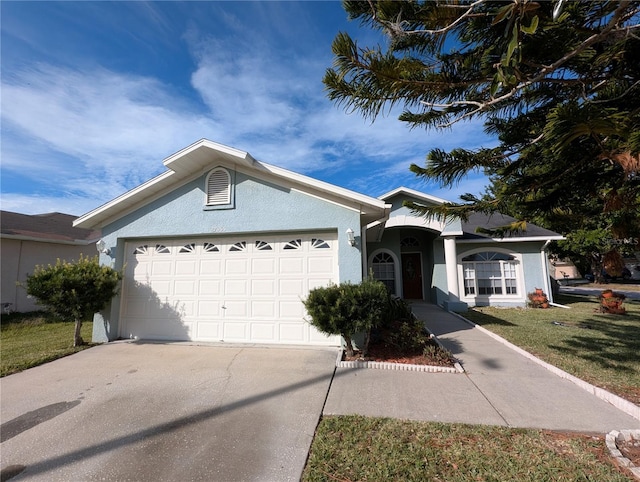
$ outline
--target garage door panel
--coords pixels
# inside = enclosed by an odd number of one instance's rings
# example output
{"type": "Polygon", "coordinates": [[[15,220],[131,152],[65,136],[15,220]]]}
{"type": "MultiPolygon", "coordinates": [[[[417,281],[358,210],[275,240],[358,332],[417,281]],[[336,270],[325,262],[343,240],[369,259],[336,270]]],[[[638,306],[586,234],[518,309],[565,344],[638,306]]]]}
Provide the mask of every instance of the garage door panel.
{"type": "Polygon", "coordinates": [[[319,333],[304,320],[306,313],[302,301],[310,288],[327,285],[337,279],[337,250],[331,235],[319,236],[304,235],[247,237],[213,237],[209,239],[181,240],[127,244],[126,250],[128,254],[122,300],[121,335],[146,338],[275,343],[338,345],[340,340],[336,337],[329,338],[319,333]]]}
{"type": "Polygon", "coordinates": [[[195,336],[196,339],[206,341],[218,341],[222,339],[222,324],[218,322],[201,321],[197,323],[197,330],[195,336]]]}
{"type": "Polygon", "coordinates": [[[214,296],[221,295],[221,288],[222,284],[220,280],[198,280],[198,296],[214,296]]]}
{"type": "Polygon", "coordinates": [[[236,318],[234,319],[242,318],[246,318],[249,312],[248,309],[248,300],[230,300],[225,300],[223,309],[224,311],[224,318],[229,319],[236,318]]]}
{"type": "Polygon", "coordinates": [[[279,268],[279,274],[285,274],[283,275],[292,274],[304,274],[304,258],[300,257],[294,257],[292,258],[288,258],[280,259],[279,268]]]}
{"type": "Polygon", "coordinates": [[[277,340],[276,335],[276,324],[272,322],[263,322],[257,321],[251,323],[250,334],[253,341],[259,342],[270,343],[277,340]]]}
{"type": "Polygon", "coordinates": [[[221,259],[201,259],[199,263],[199,273],[202,275],[222,275],[222,268],[223,264],[221,259]]]}
{"type": "Polygon", "coordinates": [[[279,323],[279,339],[287,343],[299,343],[307,341],[306,332],[305,326],[299,323],[279,323]]]}
{"type": "Polygon", "coordinates": [[[295,279],[279,279],[279,294],[283,296],[292,296],[301,295],[305,292],[304,287],[305,286],[304,279],[300,278],[295,279]]]}
{"type": "MultiPolygon", "coordinates": [[[[249,275],[248,268],[249,263],[247,259],[241,258],[235,259],[225,259],[225,275],[249,275]]],[[[239,256],[239,254],[237,253],[232,256],[239,256]]]]}
{"type": "Polygon", "coordinates": [[[196,291],[196,279],[190,279],[188,280],[178,280],[174,281],[174,294],[179,295],[189,295],[193,296],[196,291]]]}
{"type": "Polygon", "coordinates": [[[279,313],[281,319],[301,319],[304,315],[304,305],[298,300],[293,300],[289,301],[279,301],[279,313]]]}
{"type": "Polygon", "coordinates": [[[225,322],[223,325],[223,341],[246,341],[250,340],[249,335],[249,325],[245,322],[225,322]]]}
{"type": "Polygon", "coordinates": [[[172,292],[172,284],[171,280],[154,279],[152,278],[147,285],[156,295],[160,297],[164,297],[169,296],[172,292]]]}
{"type": "Polygon", "coordinates": [[[276,295],[275,284],[275,280],[271,279],[251,279],[251,295],[254,296],[276,295]]]}
{"type": "Polygon", "coordinates": [[[242,279],[229,279],[224,281],[224,296],[232,296],[236,295],[247,296],[248,294],[247,285],[248,287],[248,280],[242,279]]]}
{"type": "Polygon", "coordinates": [[[329,285],[333,282],[332,278],[325,277],[327,278],[309,278],[308,281],[308,289],[311,290],[320,287],[328,286],[329,285]]]}
{"type": "Polygon", "coordinates": [[[172,260],[165,260],[161,261],[153,261],[151,265],[151,271],[150,275],[154,277],[157,276],[162,276],[173,275],[172,270],[173,264],[172,260]]]}
{"type": "Polygon", "coordinates": [[[220,301],[216,300],[205,300],[199,299],[197,302],[197,311],[193,314],[199,319],[206,319],[209,317],[221,318],[221,305],[220,301]]]}
{"type": "Polygon", "coordinates": [[[251,318],[263,318],[273,320],[276,315],[276,302],[273,300],[256,300],[251,302],[251,318]]]}
{"type": "Polygon", "coordinates": [[[272,275],[272,276],[276,274],[276,258],[258,258],[251,261],[251,274],[254,275],[272,275]]]}
{"type": "Polygon", "coordinates": [[[308,274],[327,274],[329,275],[333,273],[333,258],[329,256],[310,257],[308,260],[308,274]]]}
{"type": "Polygon", "coordinates": [[[190,260],[180,260],[176,261],[175,272],[176,276],[193,276],[197,274],[197,261],[194,259],[190,260]]]}

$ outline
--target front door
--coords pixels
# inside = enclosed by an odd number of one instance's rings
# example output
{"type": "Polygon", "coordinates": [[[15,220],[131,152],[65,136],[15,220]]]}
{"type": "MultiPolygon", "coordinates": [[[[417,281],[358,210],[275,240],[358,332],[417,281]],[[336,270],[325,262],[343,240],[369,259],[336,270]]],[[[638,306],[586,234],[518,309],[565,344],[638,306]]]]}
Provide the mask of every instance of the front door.
{"type": "Polygon", "coordinates": [[[420,253],[404,253],[401,256],[402,262],[403,299],[423,299],[422,282],[422,274],[421,257],[420,253]]]}

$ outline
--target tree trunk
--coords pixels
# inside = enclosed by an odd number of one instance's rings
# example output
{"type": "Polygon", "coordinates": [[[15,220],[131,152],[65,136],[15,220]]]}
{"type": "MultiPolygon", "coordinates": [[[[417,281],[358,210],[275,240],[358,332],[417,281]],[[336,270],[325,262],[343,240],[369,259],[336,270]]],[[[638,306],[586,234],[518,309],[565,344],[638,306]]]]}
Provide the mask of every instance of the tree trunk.
{"type": "Polygon", "coordinates": [[[371,335],[371,331],[370,329],[365,331],[364,336],[364,340],[362,350],[362,354],[365,358],[368,354],[368,350],[370,342],[371,335]]]}
{"type": "Polygon", "coordinates": [[[346,356],[350,357],[354,355],[353,345],[352,342],[351,337],[347,334],[342,333],[342,337],[344,338],[345,342],[345,350],[346,356]]]}
{"type": "Polygon", "coordinates": [[[80,346],[84,344],[84,342],[81,336],[82,319],[76,319],[75,323],[74,340],[74,347],[76,347],[80,346]]]}

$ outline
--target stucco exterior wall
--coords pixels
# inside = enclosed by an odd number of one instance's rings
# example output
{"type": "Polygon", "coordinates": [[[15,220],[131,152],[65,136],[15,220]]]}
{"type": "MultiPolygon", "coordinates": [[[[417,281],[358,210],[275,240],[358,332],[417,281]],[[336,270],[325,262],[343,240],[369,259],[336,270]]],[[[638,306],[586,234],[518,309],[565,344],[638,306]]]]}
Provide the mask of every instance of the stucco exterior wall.
{"type": "MultiPolygon", "coordinates": [[[[346,231],[352,228],[358,242],[361,238],[360,212],[295,190],[286,189],[236,171],[234,192],[235,207],[231,209],[205,209],[205,180],[207,173],[108,225],[103,228],[103,239],[112,252],[111,257],[102,255],[101,262],[112,265],[117,269],[122,269],[125,242],[130,239],[193,236],[225,236],[246,233],[280,234],[290,232],[338,232],[338,248],[339,282],[359,282],[362,278],[361,251],[359,241],[354,248],[348,244],[346,231]]],[[[113,338],[118,331],[118,325],[120,300],[117,296],[113,301],[111,307],[94,320],[94,341],[107,341],[113,338]]]]}
{"type": "Polygon", "coordinates": [[[33,300],[27,297],[26,289],[16,285],[17,282],[25,283],[27,274],[32,274],[37,265],[54,265],[58,259],[71,262],[79,259],[81,255],[92,257],[97,254],[94,244],[84,245],[76,245],[1,238],[0,243],[0,251],[2,255],[1,266],[1,303],[11,303],[10,310],[20,312],[34,311],[44,309],[33,300]]]}

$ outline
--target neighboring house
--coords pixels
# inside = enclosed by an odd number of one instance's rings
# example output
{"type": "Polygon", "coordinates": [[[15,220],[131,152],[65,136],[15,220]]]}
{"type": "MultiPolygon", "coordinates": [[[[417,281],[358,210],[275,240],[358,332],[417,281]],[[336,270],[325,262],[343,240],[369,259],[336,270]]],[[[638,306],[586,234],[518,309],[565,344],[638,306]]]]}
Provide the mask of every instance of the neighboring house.
{"type": "Polygon", "coordinates": [[[568,280],[573,280],[582,278],[582,277],[578,269],[572,261],[567,258],[562,259],[551,259],[551,265],[553,268],[551,273],[554,278],[559,281],[568,280]]]}
{"type": "Polygon", "coordinates": [[[166,172],[79,218],[74,224],[78,227],[102,230],[104,246],[101,261],[125,272],[122,289],[109,308],[95,316],[93,339],[98,342],[122,338],[336,345],[340,339],[322,335],[306,322],[302,301],[312,288],[332,283],[359,282],[370,270],[398,296],[440,304],[454,311],[478,304],[525,306],[526,293],[539,286],[550,292],[545,247],[549,240],[562,238],[555,233],[531,225],[525,234],[497,239],[474,233],[476,226],[500,225],[511,218],[474,216],[466,224],[458,221],[445,224],[415,216],[402,204],[405,199],[438,204],[444,200],[401,187],[377,199],[257,161],[247,153],[203,139],[164,160],[166,172]]]}
{"type": "Polygon", "coordinates": [[[82,256],[97,256],[95,243],[100,237],[99,231],[74,227],[73,222],[77,217],[68,214],[56,213],[29,215],[0,210],[1,296],[0,301],[5,312],[13,311],[24,312],[42,309],[34,299],[27,297],[26,289],[16,284],[26,282],[27,274],[32,274],[37,265],[47,266],[55,264],[57,260],[76,261],[82,256]]]}

